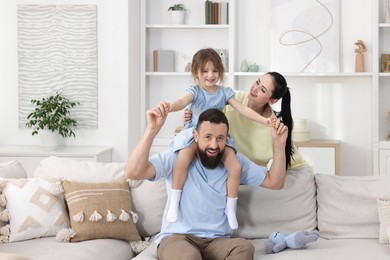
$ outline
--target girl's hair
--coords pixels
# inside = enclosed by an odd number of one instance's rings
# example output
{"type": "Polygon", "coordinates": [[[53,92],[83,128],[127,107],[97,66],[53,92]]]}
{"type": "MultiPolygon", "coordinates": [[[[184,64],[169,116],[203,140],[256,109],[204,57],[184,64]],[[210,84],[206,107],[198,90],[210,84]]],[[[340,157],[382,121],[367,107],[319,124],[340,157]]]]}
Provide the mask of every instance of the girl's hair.
{"type": "Polygon", "coordinates": [[[192,59],[191,72],[194,79],[197,80],[199,71],[204,69],[206,65],[207,62],[212,62],[214,66],[214,68],[218,71],[219,75],[219,81],[222,83],[224,79],[224,69],[223,64],[221,58],[217,52],[214,49],[210,48],[206,48],[200,50],[196,52],[192,59]]]}
{"type": "Polygon", "coordinates": [[[291,105],[290,107],[291,99],[290,92],[285,78],[277,72],[269,72],[265,74],[270,75],[273,79],[274,86],[274,90],[271,98],[278,99],[282,98],[281,105],[281,112],[275,113],[277,117],[281,119],[288,128],[288,136],[286,142],[285,150],[286,164],[286,169],[291,166],[291,160],[294,152],[293,145],[292,136],[293,124],[293,120],[291,112],[291,105]]]}

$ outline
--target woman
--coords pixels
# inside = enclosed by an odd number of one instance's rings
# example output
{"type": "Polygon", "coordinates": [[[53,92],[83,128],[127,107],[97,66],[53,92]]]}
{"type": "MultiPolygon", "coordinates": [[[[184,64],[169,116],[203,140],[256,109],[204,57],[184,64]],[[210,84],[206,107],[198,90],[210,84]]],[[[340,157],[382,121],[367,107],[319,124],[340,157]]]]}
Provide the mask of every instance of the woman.
{"type": "MultiPolygon", "coordinates": [[[[293,123],[290,105],[291,99],[289,90],[285,78],[280,74],[276,72],[268,72],[253,83],[249,92],[241,91],[236,91],[236,99],[241,103],[251,108],[264,117],[268,118],[274,115],[282,119],[282,120],[289,130],[285,153],[286,153],[286,168],[296,168],[307,163],[298,152],[292,142],[292,135],[293,123]],[[276,112],[272,109],[271,105],[276,103],[281,98],[281,112],[276,112]]],[[[273,157],[272,145],[271,128],[254,122],[240,115],[235,109],[228,105],[224,111],[229,121],[230,129],[230,133],[234,141],[238,151],[243,154],[254,162],[259,165],[266,166],[273,157]]],[[[184,118],[186,122],[191,116],[191,112],[186,110],[184,118]]]]}

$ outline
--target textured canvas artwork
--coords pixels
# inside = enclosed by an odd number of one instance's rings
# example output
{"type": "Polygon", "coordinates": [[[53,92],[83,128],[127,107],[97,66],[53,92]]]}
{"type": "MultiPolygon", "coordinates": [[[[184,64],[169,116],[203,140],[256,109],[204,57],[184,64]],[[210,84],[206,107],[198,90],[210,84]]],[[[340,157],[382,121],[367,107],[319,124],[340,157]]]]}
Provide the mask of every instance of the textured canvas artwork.
{"type": "Polygon", "coordinates": [[[271,70],[282,72],[339,72],[339,0],[324,0],[320,1],[298,0],[292,0],[288,1],[282,0],[271,0],[272,9],[271,20],[271,70]]]}
{"type": "Polygon", "coordinates": [[[98,106],[97,97],[97,5],[18,5],[17,15],[18,21],[18,85],[19,127],[25,127],[27,116],[33,109],[33,105],[30,103],[31,99],[39,99],[61,91],[70,100],[80,102],[80,106],[76,106],[72,112],[72,117],[78,121],[80,128],[97,128],[97,111],[98,106]]]}

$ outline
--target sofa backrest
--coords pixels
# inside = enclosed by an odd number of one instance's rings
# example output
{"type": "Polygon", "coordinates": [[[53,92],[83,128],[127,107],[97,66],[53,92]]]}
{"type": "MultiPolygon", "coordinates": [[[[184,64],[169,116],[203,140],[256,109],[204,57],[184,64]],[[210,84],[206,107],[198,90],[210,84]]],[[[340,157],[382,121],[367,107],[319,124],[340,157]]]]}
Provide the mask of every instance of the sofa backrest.
{"type": "Polygon", "coordinates": [[[317,187],[318,219],[318,227],[320,236],[327,239],[356,238],[378,238],[379,234],[379,221],[377,203],[377,199],[390,200],[390,177],[370,176],[333,176],[321,174],[316,174],[315,179],[317,187]]]}
{"type": "Polygon", "coordinates": [[[274,190],[263,188],[254,189],[247,186],[240,186],[238,198],[238,203],[237,216],[239,224],[239,229],[234,232],[234,236],[238,237],[253,238],[268,238],[271,233],[277,231],[283,232],[288,234],[300,230],[311,230],[315,229],[317,225],[316,216],[316,190],[313,169],[309,166],[303,166],[296,169],[288,170],[285,183],[284,188],[280,190],[274,190]]]}

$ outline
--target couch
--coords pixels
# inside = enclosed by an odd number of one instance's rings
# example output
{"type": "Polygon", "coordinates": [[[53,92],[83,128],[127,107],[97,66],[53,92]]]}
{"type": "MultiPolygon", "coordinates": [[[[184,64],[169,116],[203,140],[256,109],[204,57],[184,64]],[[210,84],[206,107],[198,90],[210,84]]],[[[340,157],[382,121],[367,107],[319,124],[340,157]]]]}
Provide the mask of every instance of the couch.
{"type": "MultiPolygon", "coordinates": [[[[333,176],[313,173],[311,167],[306,166],[288,171],[285,186],[282,190],[255,189],[245,186],[240,186],[238,210],[239,229],[234,232],[233,237],[245,237],[255,246],[255,259],[344,259],[390,259],[390,248],[389,244],[390,228],[390,177],[370,176],[333,176]],[[319,237],[317,241],[308,244],[305,249],[286,249],[279,253],[265,254],[265,243],[272,232],[279,231],[289,234],[301,230],[315,230],[319,230],[319,237]]],[[[152,242],[153,236],[159,232],[166,198],[164,181],[151,182],[143,181],[131,187],[131,196],[132,210],[138,214],[137,229],[143,240],[151,242],[150,246],[138,254],[134,253],[129,241],[110,238],[94,239],[77,242],[57,242],[55,236],[50,236],[0,244],[0,259],[14,259],[55,260],[68,259],[78,260],[85,259],[135,259],[148,260],[156,259],[156,245],[152,242]]],[[[50,157],[43,160],[40,168],[35,171],[34,178],[62,177],[71,180],[83,182],[108,182],[123,178],[123,163],[110,163],[82,162],[54,157],[50,157]]],[[[23,174],[15,174],[18,178],[24,178],[23,174]]],[[[4,178],[10,178],[9,174],[4,178]]]]}

